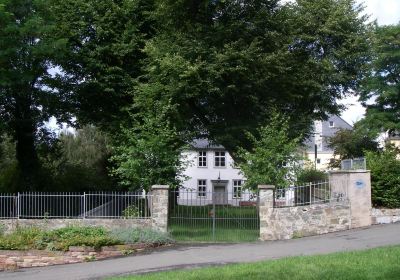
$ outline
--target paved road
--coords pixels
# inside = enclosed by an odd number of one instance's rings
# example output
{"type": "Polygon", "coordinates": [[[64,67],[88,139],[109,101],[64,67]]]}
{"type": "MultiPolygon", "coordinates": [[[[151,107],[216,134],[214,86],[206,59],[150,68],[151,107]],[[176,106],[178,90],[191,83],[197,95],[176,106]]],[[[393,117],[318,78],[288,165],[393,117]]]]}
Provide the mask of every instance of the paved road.
{"type": "Polygon", "coordinates": [[[112,259],[95,262],[56,266],[41,268],[22,269],[15,272],[0,272],[0,279],[25,280],[34,280],[95,279],[101,279],[108,276],[122,275],[169,269],[243,262],[251,262],[270,259],[274,259],[291,256],[323,254],[341,251],[359,250],[389,245],[400,245],[400,223],[384,225],[323,235],[292,240],[245,244],[180,246],[173,248],[158,250],[148,254],[144,254],[122,258],[112,259]]]}

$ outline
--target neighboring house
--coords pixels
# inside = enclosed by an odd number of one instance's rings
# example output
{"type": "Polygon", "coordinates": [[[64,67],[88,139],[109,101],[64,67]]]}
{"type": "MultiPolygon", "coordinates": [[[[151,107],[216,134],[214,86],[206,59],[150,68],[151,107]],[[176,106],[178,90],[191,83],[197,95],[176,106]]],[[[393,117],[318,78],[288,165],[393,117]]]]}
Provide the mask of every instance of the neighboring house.
{"type": "Polygon", "coordinates": [[[333,149],[328,146],[328,139],[334,135],[339,129],[348,129],[350,130],[354,128],[339,116],[332,115],[325,121],[314,121],[314,132],[310,138],[305,142],[306,147],[305,154],[306,158],[310,161],[315,165],[317,169],[322,170],[328,169],[328,166],[332,159],[334,159],[334,153],[333,149]],[[318,153],[315,156],[315,147],[318,153]]]}
{"type": "MultiPolygon", "coordinates": [[[[189,162],[188,167],[184,170],[183,175],[188,178],[183,184],[178,196],[178,204],[183,205],[194,205],[221,204],[238,205],[244,201],[254,201],[255,199],[250,191],[241,189],[245,179],[240,170],[234,166],[234,160],[223,146],[211,143],[206,139],[196,139],[191,144],[191,148],[183,153],[183,157],[189,162]]],[[[348,129],[353,127],[337,116],[332,116],[326,121],[316,121],[314,125],[314,134],[306,143],[307,148],[305,152],[310,161],[314,162],[314,145],[317,144],[317,158],[316,165],[318,169],[322,169],[327,168],[331,158],[333,158],[333,150],[327,147],[327,138],[332,136],[339,128],[348,129]]],[[[282,193],[282,200],[293,199],[293,195],[282,193]]]]}
{"type": "Polygon", "coordinates": [[[387,134],[387,136],[385,140],[386,144],[391,144],[398,148],[400,148],[400,132],[399,132],[395,130],[390,130],[387,134]]]}
{"type": "Polygon", "coordinates": [[[238,168],[235,167],[233,159],[223,146],[213,144],[205,139],[195,139],[191,145],[192,149],[185,152],[182,156],[189,162],[189,166],[185,170],[183,175],[189,178],[183,183],[183,187],[179,193],[178,203],[182,205],[193,205],[222,204],[239,205],[240,201],[248,201],[253,199],[251,193],[247,190],[241,190],[245,179],[238,168]]]}

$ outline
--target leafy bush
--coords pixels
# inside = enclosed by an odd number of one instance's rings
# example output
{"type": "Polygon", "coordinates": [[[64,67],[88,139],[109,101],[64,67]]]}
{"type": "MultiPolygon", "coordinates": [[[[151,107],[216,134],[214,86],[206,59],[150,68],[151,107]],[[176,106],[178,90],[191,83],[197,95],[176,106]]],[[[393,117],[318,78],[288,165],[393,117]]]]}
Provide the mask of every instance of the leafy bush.
{"type": "Polygon", "coordinates": [[[25,228],[18,228],[11,234],[4,235],[0,237],[0,249],[11,250],[24,250],[36,248],[36,244],[41,237],[43,233],[43,231],[37,228],[33,227],[27,227],[25,228]]]}
{"type": "Polygon", "coordinates": [[[103,246],[120,244],[121,242],[111,237],[108,231],[101,227],[72,227],[72,226],[46,232],[37,228],[32,227],[30,228],[18,228],[15,232],[0,237],[0,249],[18,250],[37,249],[60,250],[68,250],[69,246],[92,246],[96,248],[103,246]]]}
{"type": "Polygon", "coordinates": [[[399,151],[393,148],[389,147],[381,152],[366,152],[367,167],[371,172],[372,196],[372,202],[374,206],[382,207],[395,208],[400,207],[400,160],[398,159],[399,151]]]}
{"type": "Polygon", "coordinates": [[[132,217],[140,217],[140,211],[138,207],[134,205],[131,205],[129,206],[123,210],[122,215],[123,213],[123,217],[127,218],[132,217]]]}
{"type": "Polygon", "coordinates": [[[312,182],[326,181],[328,179],[328,175],[325,172],[311,168],[307,168],[300,171],[297,177],[297,183],[301,185],[302,184],[312,182]]]}
{"type": "Polygon", "coordinates": [[[140,243],[144,243],[153,244],[153,243],[160,244],[168,244],[174,242],[172,238],[166,233],[164,233],[150,229],[132,228],[126,228],[122,229],[116,229],[111,232],[111,236],[121,241],[126,244],[140,243]]]}
{"type": "Polygon", "coordinates": [[[106,246],[111,245],[120,244],[120,242],[110,236],[108,231],[101,227],[79,227],[71,226],[59,229],[58,229],[45,233],[41,236],[41,239],[37,241],[37,249],[41,249],[60,250],[67,251],[70,246],[92,246],[96,248],[100,248],[102,246],[106,246]]]}

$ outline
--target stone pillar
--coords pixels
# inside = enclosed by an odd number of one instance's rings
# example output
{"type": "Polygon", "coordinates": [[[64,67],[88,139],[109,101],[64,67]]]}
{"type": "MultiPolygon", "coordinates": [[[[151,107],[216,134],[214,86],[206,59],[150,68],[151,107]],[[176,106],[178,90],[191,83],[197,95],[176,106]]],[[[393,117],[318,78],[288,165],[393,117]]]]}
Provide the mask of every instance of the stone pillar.
{"type": "Polygon", "coordinates": [[[169,185],[154,185],[151,187],[152,193],[152,223],[153,228],[163,232],[167,232],[168,228],[168,203],[169,185]]]}
{"type": "Polygon", "coordinates": [[[275,186],[271,185],[258,185],[259,193],[259,206],[260,228],[260,240],[264,241],[269,240],[275,240],[276,238],[275,233],[271,224],[270,220],[270,216],[272,215],[274,208],[274,194],[275,186]]]}
{"type": "Polygon", "coordinates": [[[331,187],[332,198],[340,200],[341,198],[341,194],[345,194],[343,198],[348,198],[350,206],[350,215],[351,219],[350,224],[350,228],[356,228],[370,226],[371,224],[371,213],[372,209],[371,196],[371,186],[370,171],[362,170],[341,170],[337,171],[331,171],[329,175],[329,179],[331,187]]]}

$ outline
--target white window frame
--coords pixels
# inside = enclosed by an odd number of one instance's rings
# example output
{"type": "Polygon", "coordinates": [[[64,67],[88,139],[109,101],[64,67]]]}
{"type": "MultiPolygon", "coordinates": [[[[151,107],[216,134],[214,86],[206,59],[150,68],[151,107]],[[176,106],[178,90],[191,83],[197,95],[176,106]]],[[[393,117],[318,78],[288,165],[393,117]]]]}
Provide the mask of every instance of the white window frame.
{"type": "Polygon", "coordinates": [[[334,122],[335,121],[329,121],[329,126],[330,128],[334,128],[335,127],[334,122]]]}
{"type": "Polygon", "coordinates": [[[200,198],[206,198],[207,196],[207,180],[205,179],[198,179],[197,184],[197,196],[200,198]]]}
{"type": "Polygon", "coordinates": [[[202,151],[198,151],[198,155],[197,166],[201,168],[206,168],[207,166],[207,151],[203,150],[202,151]],[[205,164],[206,165],[201,165],[201,162],[205,164]]]}
{"type": "Polygon", "coordinates": [[[224,151],[215,151],[214,154],[214,167],[223,168],[225,168],[227,165],[227,161],[226,152],[224,151]],[[224,165],[221,165],[222,160],[223,158],[224,165]],[[217,158],[218,160],[218,166],[217,163],[217,158]],[[222,154],[223,152],[223,156],[222,154]]]}
{"type": "Polygon", "coordinates": [[[233,179],[233,191],[232,195],[233,199],[241,199],[242,197],[243,189],[242,187],[244,183],[244,180],[239,179],[235,179],[234,181],[233,179]]]}

